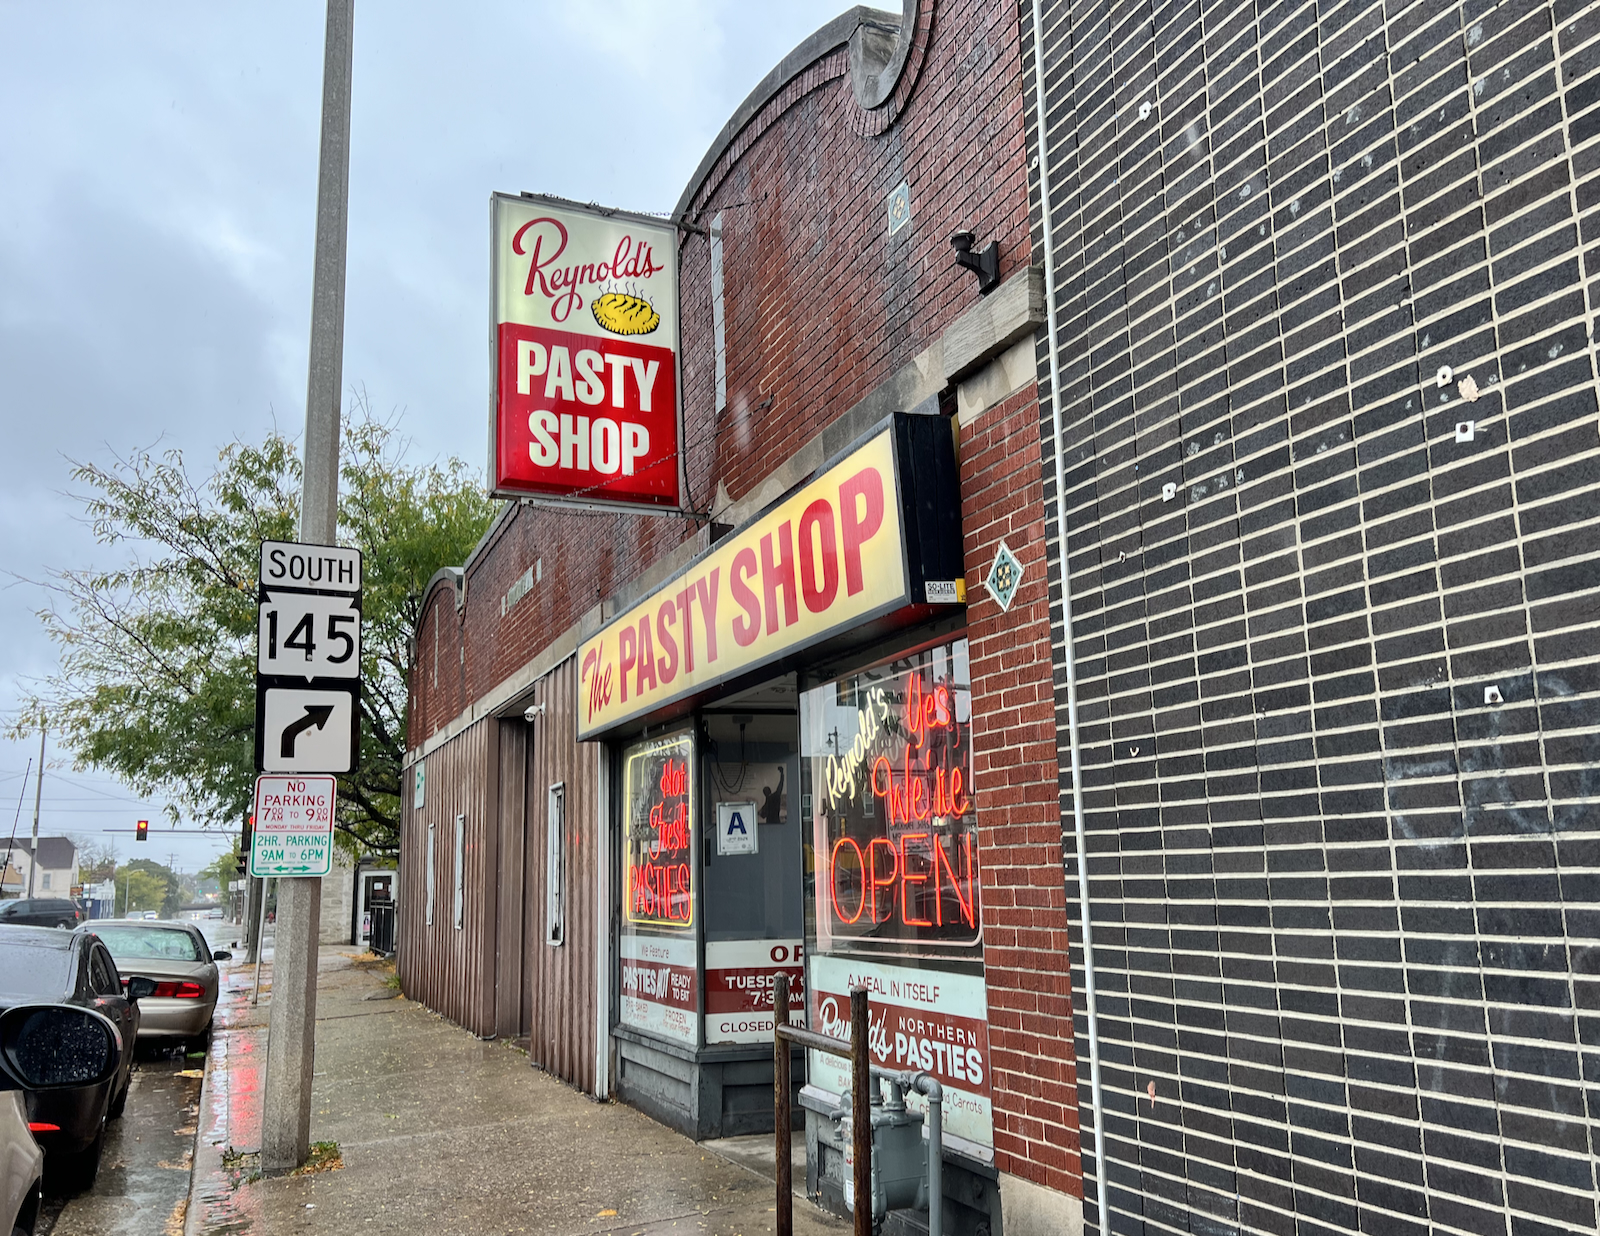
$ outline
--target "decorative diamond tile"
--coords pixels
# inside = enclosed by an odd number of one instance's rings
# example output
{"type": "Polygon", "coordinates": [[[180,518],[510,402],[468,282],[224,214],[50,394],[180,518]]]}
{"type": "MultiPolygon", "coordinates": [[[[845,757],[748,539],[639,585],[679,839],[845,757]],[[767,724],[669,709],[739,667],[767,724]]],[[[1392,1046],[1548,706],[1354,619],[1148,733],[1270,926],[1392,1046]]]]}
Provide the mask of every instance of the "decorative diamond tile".
{"type": "Polygon", "coordinates": [[[987,589],[1004,611],[1008,611],[1018,588],[1025,568],[1003,540],[999,544],[991,569],[984,582],[987,589]]]}

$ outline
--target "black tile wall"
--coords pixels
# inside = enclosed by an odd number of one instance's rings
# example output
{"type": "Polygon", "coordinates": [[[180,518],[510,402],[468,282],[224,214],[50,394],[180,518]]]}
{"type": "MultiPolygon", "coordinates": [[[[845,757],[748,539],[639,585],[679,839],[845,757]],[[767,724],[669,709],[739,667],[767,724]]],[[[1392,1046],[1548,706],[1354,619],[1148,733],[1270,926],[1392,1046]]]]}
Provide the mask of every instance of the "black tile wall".
{"type": "MultiPolygon", "coordinates": [[[[1600,451],[1593,350],[1600,295],[1600,3],[1472,0],[1044,0],[1047,117],[1035,115],[1032,4],[1019,6],[1031,142],[1048,162],[1052,235],[1044,237],[1038,170],[1031,183],[1036,252],[1050,244],[1057,270],[1062,467],[1105,1100],[1097,1114],[1083,1088],[1084,1162],[1087,1230],[1107,1189],[1116,1233],[1529,1233],[1595,1231],[1600,1075],[1600,451]]],[[[1070,782],[1062,782],[1075,999],[1084,989],[1070,782]]],[[[1052,553],[1058,546],[1052,398],[1042,401],[1042,462],[1052,553]]],[[[1069,770],[1060,577],[1053,574],[1059,743],[1069,770]]],[[[1049,391],[1050,356],[1040,340],[1041,391],[1049,391]]],[[[1078,1008],[1080,1077],[1090,1048],[1078,1008]]]]}

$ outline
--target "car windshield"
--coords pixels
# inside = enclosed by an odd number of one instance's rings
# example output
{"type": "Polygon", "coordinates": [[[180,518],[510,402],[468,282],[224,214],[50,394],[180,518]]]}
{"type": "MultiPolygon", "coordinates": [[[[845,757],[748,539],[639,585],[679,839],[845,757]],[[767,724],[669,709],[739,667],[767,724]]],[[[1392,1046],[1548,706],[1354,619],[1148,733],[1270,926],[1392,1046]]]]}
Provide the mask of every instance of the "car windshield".
{"type": "Polygon", "coordinates": [[[202,960],[195,939],[186,931],[150,926],[125,925],[111,926],[95,926],[95,932],[105,944],[118,962],[128,959],[159,959],[186,962],[198,962],[202,960]]]}
{"type": "Polygon", "coordinates": [[[0,994],[16,997],[59,999],[68,994],[71,981],[71,951],[65,948],[38,946],[33,944],[0,942],[0,994]]]}

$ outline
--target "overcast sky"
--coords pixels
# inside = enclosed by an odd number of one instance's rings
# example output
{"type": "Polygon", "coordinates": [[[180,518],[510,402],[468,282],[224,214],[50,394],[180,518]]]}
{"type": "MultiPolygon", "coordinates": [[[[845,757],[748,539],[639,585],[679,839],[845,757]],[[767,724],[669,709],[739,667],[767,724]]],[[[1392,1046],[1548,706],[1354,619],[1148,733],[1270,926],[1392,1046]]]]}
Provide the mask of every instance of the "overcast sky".
{"type": "MultiPolygon", "coordinates": [[[[67,457],[96,460],[161,441],[205,465],[227,441],[303,425],[325,7],[309,0],[276,0],[271,5],[0,1],[0,420],[7,448],[0,455],[0,572],[38,579],[50,569],[107,564],[67,495],[67,457]]],[[[801,38],[849,6],[839,0],[533,0],[452,5],[357,0],[344,379],[382,413],[400,410],[417,460],[457,454],[482,471],[487,410],[487,202],[491,190],[535,190],[654,212],[670,211],[707,146],[744,96],[801,38]]],[[[104,834],[133,858],[132,823],[161,809],[51,747],[41,832],[104,834]]],[[[10,716],[27,681],[51,671],[56,657],[34,614],[44,602],[37,587],[0,587],[0,714],[10,716]]],[[[37,744],[0,742],[0,845],[21,802],[19,833],[30,827],[33,785],[22,799],[24,767],[37,744]]],[[[211,836],[158,835],[147,855],[194,871],[222,847],[211,836]]]]}

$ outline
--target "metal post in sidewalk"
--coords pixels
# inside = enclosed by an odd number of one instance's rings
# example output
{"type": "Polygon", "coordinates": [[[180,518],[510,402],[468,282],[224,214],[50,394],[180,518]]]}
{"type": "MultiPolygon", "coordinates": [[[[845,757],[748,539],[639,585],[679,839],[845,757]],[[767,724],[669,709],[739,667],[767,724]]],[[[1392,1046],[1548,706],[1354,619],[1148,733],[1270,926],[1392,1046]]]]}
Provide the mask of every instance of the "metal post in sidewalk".
{"type": "Polygon", "coordinates": [[[256,934],[257,948],[254,960],[254,980],[251,1001],[252,1006],[257,1005],[260,991],[262,962],[264,951],[264,934],[267,898],[266,879],[261,877],[258,899],[259,905],[256,925],[257,929],[256,934]]]}
{"type": "MultiPolygon", "coordinates": [[[[300,540],[314,545],[336,542],[348,192],[350,113],[354,0],[328,0],[325,42],[324,81],[300,540]]],[[[269,1174],[299,1167],[308,1153],[313,1070],[321,879],[299,877],[279,880],[275,938],[274,995],[271,1007],[262,1118],[262,1169],[269,1174]]]]}
{"type": "Polygon", "coordinates": [[[792,1236],[792,1204],[786,1204],[785,1199],[792,1198],[792,1165],[791,1044],[776,1029],[789,1024],[789,976],[780,972],[775,976],[774,999],[775,1031],[774,1039],[775,1157],[777,1200],[775,1236],[792,1236]]]}
{"type": "Polygon", "coordinates": [[[789,1047],[791,1043],[851,1060],[852,1070],[851,1110],[853,1167],[853,1236],[872,1236],[874,1208],[871,1179],[872,1132],[870,1102],[872,1081],[869,1041],[869,1004],[865,987],[851,990],[851,1036],[848,1043],[824,1034],[787,1024],[788,998],[788,975],[779,973],[775,978],[774,1062],[781,1079],[775,1080],[776,1236],[793,1236],[791,1164],[792,1160],[792,1110],[789,1083],[789,1047]]]}

